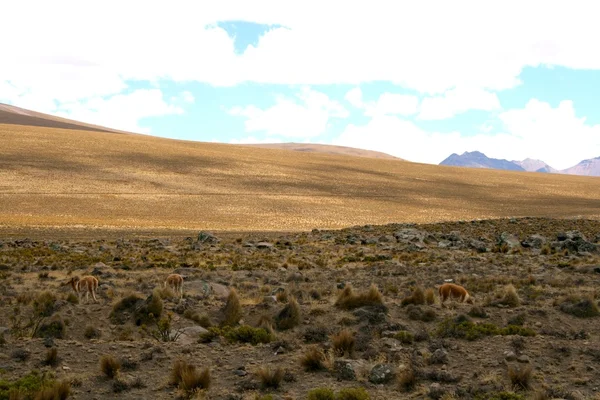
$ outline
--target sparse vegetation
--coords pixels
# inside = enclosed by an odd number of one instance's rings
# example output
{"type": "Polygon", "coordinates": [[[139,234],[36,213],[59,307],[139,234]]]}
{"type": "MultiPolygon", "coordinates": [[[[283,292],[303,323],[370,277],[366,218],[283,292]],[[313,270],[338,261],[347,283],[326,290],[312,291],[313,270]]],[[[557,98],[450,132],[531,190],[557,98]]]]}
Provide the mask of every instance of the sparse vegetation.
{"type": "Polygon", "coordinates": [[[352,331],[345,329],[332,336],[332,344],[333,348],[337,355],[342,356],[347,355],[352,356],[354,352],[356,341],[354,334],[352,331]]]}
{"type": "Polygon", "coordinates": [[[580,318],[591,318],[600,315],[600,312],[597,304],[592,297],[582,297],[573,295],[571,296],[566,296],[559,304],[559,309],[563,312],[574,316],[580,318]]]}
{"type": "Polygon", "coordinates": [[[345,388],[340,390],[336,396],[336,400],[371,400],[369,395],[363,387],[359,387],[357,388],[345,388]]]}
{"type": "Polygon", "coordinates": [[[333,390],[328,388],[316,388],[308,392],[307,400],[335,400],[335,395],[333,390]]]}
{"type": "Polygon", "coordinates": [[[416,287],[413,291],[411,295],[406,297],[402,300],[401,305],[404,306],[411,304],[414,305],[422,305],[426,303],[426,297],[424,292],[422,288],[420,287],[416,287]]]}
{"type": "Polygon", "coordinates": [[[288,303],[277,315],[275,319],[276,326],[278,330],[285,330],[293,328],[299,325],[301,317],[300,314],[300,307],[298,303],[294,297],[290,297],[288,303]]]}
{"type": "Polygon", "coordinates": [[[230,288],[230,292],[228,296],[227,301],[223,310],[223,319],[222,326],[232,326],[237,325],[242,315],[242,310],[239,298],[237,292],[234,288],[230,288]]]}
{"type": "Polygon", "coordinates": [[[102,372],[106,377],[110,379],[114,379],[118,374],[121,367],[119,361],[111,355],[103,355],[100,360],[100,368],[102,372]]]}
{"type": "Polygon", "coordinates": [[[303,367],[306,371],[317,371],[325,369],[325,355],[322,350],[315,346],[311,346],[304,353],[300,360],[303,367]]]}
{"type": "Polygon", "coordinates": [[[475,340],[485,336],[500,335],[510,335],[535,336],[536,332],[531,329],[513,325],[508,325],[507,327],[501,328],[491,323],[475,323],[471,321],[465,316],[460,316],[455,319],[447,319],[440,323],[436,331],[436,334],[441,337],[449,337],[462,338],[468,340],[475,340]]]}
{"type": "Polygon", "coordinates": [[[271,388],[275,389],[279,388],[284,377],[284,370],[280,367],[273,369],[268,366],[263,366],[258,369],[257,374],[262,387],[265,388],[271,388]]]}
{"type": "Polygon", "coordinates": [[[378,306],[383,305],[383,297],[378,288],[372,284],[368,291],[364,293],[355,294],[351,286],[347,285],[340,293],[335,303],[336,306],[343,309],[353,309],[366,306],[378,306]]]}
{"type": "Polygon", "coordinates": [[[512,385],[520,389],[529,389],[530,387],[532,375],[532,366],[528,364],[524,366],[518,366],[516,367],[509,364],[507,372],[512,385]]]}

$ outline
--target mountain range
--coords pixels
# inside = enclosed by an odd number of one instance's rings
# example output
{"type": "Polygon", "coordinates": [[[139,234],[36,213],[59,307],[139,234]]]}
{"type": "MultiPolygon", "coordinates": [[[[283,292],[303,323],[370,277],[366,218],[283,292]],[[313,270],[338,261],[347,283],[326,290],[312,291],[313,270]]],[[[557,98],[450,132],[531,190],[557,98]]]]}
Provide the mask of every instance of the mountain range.
{"type": "Polygon", "coordinates": [[[558,170],[552,167],[543,161],[529,158],[521,161],[515,160],[510,161],[505,159],[499,159],[487,157],[483,152],[476,151],[466,152],[460,155],[453,153],[438,165],[467,167],[474,168],[501,169],[502,170],[565,174],[589,176],[600,176],[600,157],[584,160],[576,165],[566,169],[558,170]]]}

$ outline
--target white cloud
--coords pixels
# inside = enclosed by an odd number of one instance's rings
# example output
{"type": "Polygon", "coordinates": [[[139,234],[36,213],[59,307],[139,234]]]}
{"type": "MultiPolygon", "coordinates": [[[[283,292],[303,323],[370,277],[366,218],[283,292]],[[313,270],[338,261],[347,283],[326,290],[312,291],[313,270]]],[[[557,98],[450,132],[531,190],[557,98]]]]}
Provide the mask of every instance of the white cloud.
{"type": "Polygon", "coordinates": [[[195,99],[194,95],[189,91],[184,91],[181,95],[182,99],[187,103],[194,103],[195,99]]]}
{"type": "Polygon", "coordinates": [[[139,122],[142,118],[184,113],[183,109],[165,102],[161,91],[157,89],[137,90],[128,94],[121,94],[106,98],[96,97],[80,102],[62,103],[58,108],[56,115],[88,123],[100,125],[116,129],[140,133],[150,133],[150,129],[139,126],[139,122]]]}
{"type": "Polygon", "coordinates": [[[424,98],[420,107],[419,118],[425,120],[438,120],[450,118],[470,110],[479,110],[490,111],[497,110],[501,108],[499,100],[496,94],[479,88],[470,88],[462,87],[452,89],[446,92],[442,96],[428,97],[424,98]]]}
{"type": "Polygon", "coordinates": [[[411,115],[416,113],[418,109],[419,101],[416,96],[385,92],[380,95],[377,101],[372,101],[364,102],[361,89],[357,87],[352,89],[347,92],[344,98],[347,101],[356,108],[364,109],[366,116],[374,117],[380,115],[391,115],[395,114],[402,115],[411,115]]]}
{"type": "Polygon", "coordinates": [[[362,108],[363,106],[362,96],[362,92],[360,88],[357,87],[350,90],[346,93],[345,98],[351,105],[357,108],[362,108]]]}
{"type": "Polygon", "coordinates": [[[287,137],[312,138],[325,132],[331,118],[345,118],[349,116],[348,112],[339,102],[331,100],[326,94],[305,88],[296,96],[298,100],[281,96],[276,97],[276,104],[264,110],[252,105],[244,107],[235,107],[229,110],[229,114],[246,118],[245,125],[246,132],[264,132],[268,135],[275,135],[287,137]]]}
{"type": "Polygon", "coordinates": [[[600,125],[587,125],[584,118],[576,117],[571,101],[562,101],[557,108],[553,108],[547,103],[532,99],[525,108],[506,111],[499,115],[499,119],[504,125],[504,132],[494,135],[476,132],[470,135],[454,132],[448,133],[426,132],[413,123],[394,116],[377,116],[364,126],[348,125],[344,132],[331,142],[335,144],[380,151],[412,161],[437,164],[451,154],[477,150],[485,153],[488,157],[521,160],[528,158],[541,159],[555,168],[562,169],[570,167],[585,159],[600,156],[600,125]]]}
{"type": "Polygon", "coordinates": [[[257,0],[251,4],[244,0],[225,0],[219,3],[176,0],[166,8],[163,2],[131,0],[125,3],[114,0],[94,1],[56,0],[52,2],[23,0],[4,5],[3,15],[11,16],[0,23],[0,36],[6,38],[0,58],[0,75],[24,88],[31,87],[50,95],[82,98],[116,93],[126,79],[193,81],[207,82],[216,85],[232,85],[246,81],[288,84],[325,84],[391,81],[421,92],[434,94],[465,85],[499,91],[517,85],[522,67],[544,64],[586,69],[600,69],[600,53],[592,51],[600,34],[600,26],[597,22],[597,3],[586,0],[573,0],[567,8],[561,1],[473,0],[428,0],[396,3],[385,0],[373,0],[366,8],[362,2],[344,3],[344,13],[340,18],[338,2],[257,0]],[[236,20],[282,25],[286,27],[269,31],[242,55],[235,55],[232,38],[211,23],[236,20]],[[331,29],[332,19],[336,29],[331,29]]]}

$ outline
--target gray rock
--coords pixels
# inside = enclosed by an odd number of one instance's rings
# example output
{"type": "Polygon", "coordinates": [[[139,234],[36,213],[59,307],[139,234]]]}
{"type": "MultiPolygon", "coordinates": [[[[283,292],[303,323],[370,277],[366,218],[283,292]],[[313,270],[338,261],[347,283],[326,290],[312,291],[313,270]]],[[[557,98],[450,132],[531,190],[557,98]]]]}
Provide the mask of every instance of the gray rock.
{"type": "Polygon", "coordinates": [[[529,357],[525,355],[519,355],[521,356],[517,357],[517,361],[520,363],[529,363],[530,361],[529,357]]]}
{"type": "Polygon", "coordinates": [[[176,342],[178,342],[184,345],[189,345],[197,343],[200,335],[208,332],[208,330],[200,326],[192,326],[181,329],[181,334],[176,342]]]}
{"type": "Polygon", "coordinates": [[[507,232],[502,232],[497,242],[498,246],[501,246],[505,244],[511,249],[519,247],[521,245],[517,237],[507,232]]]}
{"type": "Polygon", "coordinates": [[[440,348],[436,349],[431,356],[430,361],[431,364],[446,364],[448,361],[448,354],[444,349],[440,348]]]}
{"type": "Polygon", "coordinates": [[[484,253],[488,251],[486,244],[481,241],[477,240],[471,240],[469,244],[470,247],[474,249],[479,253],[484,253]]]}
{"type": "Polygon", "coordinates": [[[393,380],[396,374],[395,369],[392,365],[388,364],[377,364],[371,369],[369,376],[369,382],[376,384],[380,384],[387,383],[393,380]]]}
{"type": "Polygon", "coordinates": [[[447,248],[453,245],[452,244],[449,240],[442,240],[438,242],[438,247],[441,248],[447,248]]]}
{"type": "Polygon", "coordinates": [[[517,356],[516,355],[513,351],[505,351],[504,354],[504,359],[507,361],[515,361],[517,356]]]}
{"type": "Polygon", "coordinates": [[[530,235],[527,239],[521,242],[521,245],[526,248],[536,248],[538,249],[542,247],[547,241],[547,239],[543,236],[536,234],[532,235],[530,235]]]}
{"type": "Polygon", "coordinates": [[[435,382],[430,385],[429,390],[429,396],[433,399],[439,399],[445,395],[446,391],[439,383],[435,382]]]}
{"type": "Polygon", "coordinates": [[[257,248],[264,249],[272,249],[274,247],[273,244],[272,244],[268,242],[258,242],[256,245],[257,248]]]}
{"type": "Polygon", "coordinates": [[[197,242],[200,243],[218,243],[220,240],[210,232],[200,231],[198,234],[197,238],[197,242]]]}
{"type": "Polygon", "coordinates": [[[342,359],[334,361],[334,371],[337,379],[340,380],[351,381],[356,380],[356,374],[354,369],[350,361],[342,359]]]}

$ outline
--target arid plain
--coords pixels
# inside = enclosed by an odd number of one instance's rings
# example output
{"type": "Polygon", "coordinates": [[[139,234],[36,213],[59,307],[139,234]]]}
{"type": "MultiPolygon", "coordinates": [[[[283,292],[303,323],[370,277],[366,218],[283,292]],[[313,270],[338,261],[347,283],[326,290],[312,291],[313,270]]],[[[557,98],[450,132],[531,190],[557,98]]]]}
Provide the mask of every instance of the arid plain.
{"type": "Polygon", "coordinates": [[[309,151],[178,141],[85,127],[81,131],[74,122],[0,109],[0,257],[0,399],[204,398],[209,399],[506,399],[599,399],[600,321],[598,306],[600,275],[600,184],[599,178],[445,167],[413,163],[367,153],[351,157],[346,149],[311,147],[309,151]],[[436,288],[450,280],[463,285],[475,297],[475,304],[440,304],[436,288]],[[65,284],[72,276],[94,275],[99,281],[96,303],[78,299],[65,284]],[[184,276],[184,297],[180,299],[162,283],[173,271],[184,276]]]}

